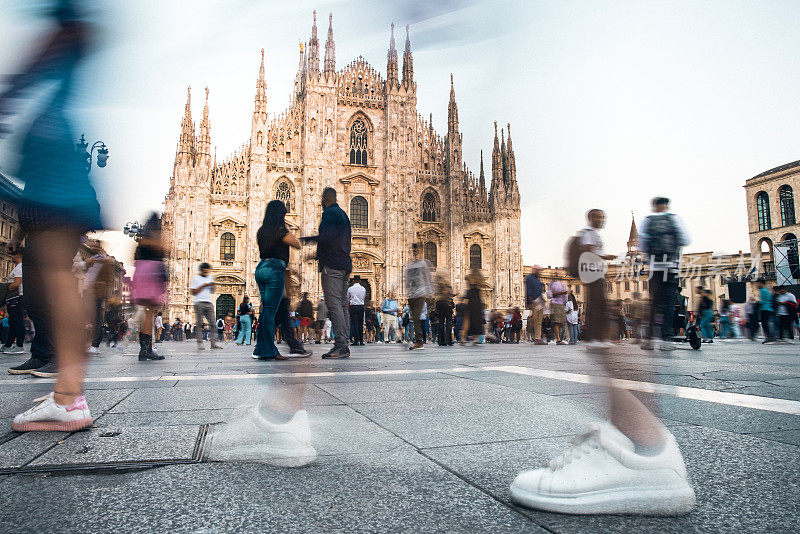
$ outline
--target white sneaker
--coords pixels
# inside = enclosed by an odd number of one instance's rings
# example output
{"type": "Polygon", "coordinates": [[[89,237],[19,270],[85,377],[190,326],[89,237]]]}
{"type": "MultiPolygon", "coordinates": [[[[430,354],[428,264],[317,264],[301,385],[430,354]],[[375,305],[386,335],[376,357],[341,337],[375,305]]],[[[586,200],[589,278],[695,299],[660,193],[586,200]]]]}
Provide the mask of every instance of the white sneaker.
{"type": "Polygon", "coordinates": [[[24,354],[25,352],[23,348],[22,347],[18,347],[14,345],[15,346],[9,347],[7,347],[3,346],[1,352],[5,354],[14,355],[24,354]]]}
{"type": "Polygon", "coordinates": [[[623,514],[674,515],[686,513],[694,509],[696,502],[695,494],[688,482],[684,462],[675,439],[668,431],[664,449],[657,456],[645,456],[634,453],[634,444],[613,426],[594,424],[589,432],[573,440],[574,446],[549,462],[545,468],[521,472],[511,484],[510,495],[512,500],[527,507],[553,512],[575,514],[623,514]]]}
{"type": "Polygon", "coordinates": [[[676,350],[676,345],[674,341],[662,340],[660,342],[658,347],[660,351],[669,352],[676,350]]]}
{"type": "Polygon", "coordinates": [[[317,452],[311,444],[311,431],[307,411],[299,410],[289,421],[283,424],[275,424],[261,415],[258,406],[247,410],[243,417],[227,424],[212,435],[208,456],[209,460],[235,460],[256,461],[283,467],[300,467],[313,463],[317,457],[317,452]]]}
{"type": "Polygon", "coordinates": [[[100,349],[97,347],[90,346],[87,351],[89,355],[90,354],[98,354],[100,353],[100,349]]]}
{"type": "Polygon", "coordinates": [[[35,399],[36,405],[23,413],[16,416],[11,425],[12,430],[21,432],[30,431],[76,431],[91,426],[93,422],[85,397],[81,396],[77,397],[70,406],[60,406],[54,400],[52,391],[48,396],[35,399]]]}

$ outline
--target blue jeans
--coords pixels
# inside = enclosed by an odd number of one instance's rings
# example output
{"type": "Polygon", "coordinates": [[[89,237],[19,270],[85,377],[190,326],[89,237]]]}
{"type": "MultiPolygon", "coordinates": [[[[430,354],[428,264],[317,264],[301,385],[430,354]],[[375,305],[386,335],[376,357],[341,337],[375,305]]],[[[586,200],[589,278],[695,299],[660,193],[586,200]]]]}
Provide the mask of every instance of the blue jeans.
{"type": "Polygon", "coordinates": [[[283,260],[273,258],[261,260],[255,270],[255,279],[259,288],[261,299],[261,311],[257,333],[257,337],[254,355],[261,357],[274,357],[280,354],[275,344],[276,329],[275,324],[275,319],[278,308],[281,301],[284,288],[286,264],[283,260]]]}
{"type": "Polygon", "coordinates": [[[241,325],[239,331],[236,341],[239,344],[244,343],[247,345],[251,345],[252,329],[252,318],[248,315],[240,315],[240,321],[241,325]]]}
{"type": "Polygon", "coordinates": [[[706,339],[713,339],[713,331],[712,324],[714,313],[710,310],[705,310],[702,314],[700,321],[701,336],[706,339]]]}
{"type": "Polygon", "coordinates": [[[720,336],[721,338],[726,339],[730,337],[731,333],[731,323],[729,318],[724,316],[719,319],[721,329],[720,336]]]}
{"type": "Polygon", "coordinates": [[[579,332],[579,326],[577,323],[573,324],[568,322],[570,338],[569,344],[577,344],[579,332]]]}

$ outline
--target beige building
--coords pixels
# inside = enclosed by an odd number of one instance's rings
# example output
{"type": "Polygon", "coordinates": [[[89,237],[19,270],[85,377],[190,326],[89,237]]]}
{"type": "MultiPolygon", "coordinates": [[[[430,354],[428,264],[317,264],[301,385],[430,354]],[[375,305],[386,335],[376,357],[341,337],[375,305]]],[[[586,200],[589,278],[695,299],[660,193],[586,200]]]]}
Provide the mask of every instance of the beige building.
{"type": "Polygon", "coordinates": [[[790,263],[796,276],[798,269],[797,236],[800,231],[795,211],[794,190],[800,187],[800,161],[795,161],[763,172],[746,181],[744,188],[746,192],[750,246],[752,255],[756,262],[758,270],[758,276],[770,282],[775,280],[775,245],[779,243],[791,244],[793,251],[789,256],[790,263]]]}
{"type": "MultiPolygon", "coordinates": [[[[198,133],[192,120],[190,94],[187,99],[163,220],[169,244],[170,283],[169,318],[191,316],[189,283],[201,261],[209,262],[217,279],[217,314],[228,312],[247,294],[257,304],[259,296],[253,273],[260,257],[255,237],[268,201],[280,198],[288,207],[287,221],[293,233],[315,236],[321,215],[320,197],[324,187],[336,188],[340,205],[350,216],[353,231],[352,250],[354,273],[361,276],[373,301],[380,301],[392,288],[403,294],[403,267],[410,259],[411,243],[422,244],[426,258],[449,275],[455,291],[465,291],[464,277],[471,267],[482,269],[493,308],[522,304],[522,263],[520,247],[520,202],[510,128],[485,132],[488,141],[494,133],[489,176],[484,175],[483,159],[477,176],[464,165],[456,97],[452,76],[446,133],[441,134],[417,110],[417,90],[408,27],[401,69],[392,26],[385,77],[360,57],[337,70],[331,21],[323,51],[317,39],[316,14],[307,46],[301,46],[293,94],[288,109],[272,118],[267,113],[267,80],[263,52],[256,82],[250,136],[240,149],[220,162],[212,152],[208,90],[198,133]]],[[[316,261],[303,258],[313,252],[309,249],[293,255],[290,264],[301,289],[316,298],[322,294],[316,261]]]]}

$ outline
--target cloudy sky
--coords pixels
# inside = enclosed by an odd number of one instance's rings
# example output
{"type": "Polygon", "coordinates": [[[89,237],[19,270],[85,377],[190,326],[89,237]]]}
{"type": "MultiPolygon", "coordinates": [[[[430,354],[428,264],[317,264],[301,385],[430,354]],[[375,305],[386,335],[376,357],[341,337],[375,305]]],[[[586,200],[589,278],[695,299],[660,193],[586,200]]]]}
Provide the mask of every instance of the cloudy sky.
{"type": "MultiPolygon", "coordinates": [[[[800,158],[800,31],[800,3],[789,1],[513,1],[375,1],[141,0],[98,3],[90,15],[103,31],[102,45],[87,63],[76,115],[89,140],[103,139],[112,151],[107,169],[92,171],[112,230],[160,209],[169,184],[187,86],[192,85],[194,119],[201,118],[203,87],[209,86],[213,144],[222,158],[248,139],[260,49],[265,48],[270,113],[277,113],[287,107],[298,60],[298,43],[309,38],[313,9],[318,11],[320,41],[325,41],[328,13],[332,11],[338,68],[361,54],[384,74],[391,21],[396,23],[398,43],[402,47],[404,25],[410,24],[420,114],[432,113],[436,130],[445,131],[450,72],[454,74],[466,163],[477,173],[480,150],[491,152],[494,122],[511,122],[522,201],[524,263],[561,264],[564,242],[582,223],[585,210],[598,206],[608,211],[607,249],[623,252],[633,211],[637,219],[647,214],[648,199],[657,194],[672,197],[674,210],[683,216],[694,240],[689,249],[734,252],[748,248],[744,180],[767,169],[800,158]]],[[[9,73],[23,59],[44,22],[37,16],[47,1],[1,2],[0,73],[9,73]]],[[[12,173],[19,135],[0,141],[0,171],[12,173]]],[[[126,262],[130,241],[111,230],[104,235],[113,251],[126,262]]],[[[15,120],[22,125],[31,112],[32,103],[15,120]]]]}

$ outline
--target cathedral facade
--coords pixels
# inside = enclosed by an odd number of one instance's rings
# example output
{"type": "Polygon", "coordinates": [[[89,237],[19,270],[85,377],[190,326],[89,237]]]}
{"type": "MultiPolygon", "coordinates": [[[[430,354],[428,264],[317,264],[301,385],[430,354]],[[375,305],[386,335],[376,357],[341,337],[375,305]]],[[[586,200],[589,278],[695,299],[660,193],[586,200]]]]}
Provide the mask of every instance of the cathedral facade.
{"type": "MultiPolygon", "coordinates": [[[[466,290],[465,276],[473,267],[482,270],[487,308],[524,305],[523,270],[520,246],[520,200],[510,128],[494,127],[490,183],[484,173],[483,154],[477,177],[463,162],[462,141],[452,74],[446,134],[436,133],[431,122],[418,113],[412,51],[407,29],[401,70],[392,27],[385,78],[360,57],[337,71],[331,16],[323,52],[317,38],[316,14],[308,43],[301,48],[291,105],[279,115],[270,117],[267,112],[267,88],[263,49],[256,85],[250,139],[234,153],[219,163],[212,149],[207,88],[202,120],[196,132],[189,92],[163,217],[170,273],[168,313],[170,319],[193,317],[189,284],[201,261],[211,263],[216,280],[217,315],[224,315],[247,294],[256,305],[261,301],[253,273],[260,258],[255,236],[269,200],[281,199],[288,207],[287,224],[297,236],[315,235],[321,215],[321,191],[328,186],[336,188],[339,204],[351,218],[353,273],[365,280],[369,298],[378,303],[392,290],[403,300],[404,265],[410,261],[412,243],[419,243],[438,272],[448,277],[459,295],[466,290]]],[[[314,300],[323,294],[313,249],[305,247],[300,254],[293,253],[289,266],[300,290],[309,292],[314,300]]]]}

